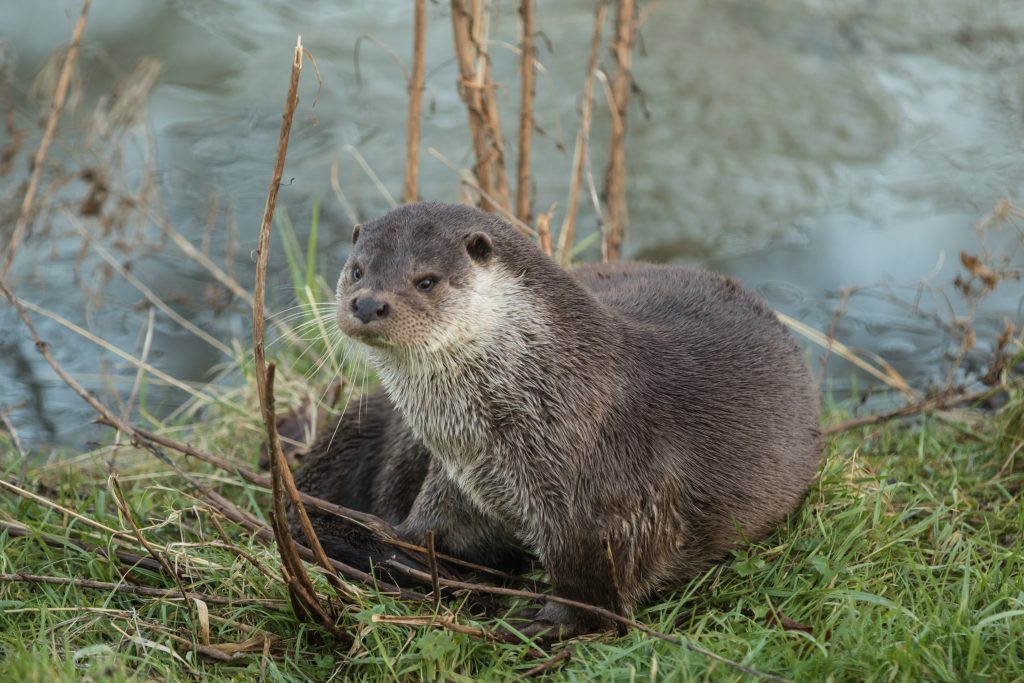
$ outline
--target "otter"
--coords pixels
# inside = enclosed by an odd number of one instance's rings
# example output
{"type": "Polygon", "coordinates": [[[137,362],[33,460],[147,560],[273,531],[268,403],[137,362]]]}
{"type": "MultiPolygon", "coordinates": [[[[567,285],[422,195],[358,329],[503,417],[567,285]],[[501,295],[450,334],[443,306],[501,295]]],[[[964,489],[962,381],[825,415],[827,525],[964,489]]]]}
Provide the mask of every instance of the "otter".
{"type": "MultiPolygon", "coordinates": [[[[519,561],[527,551],[541,562],[556,595],[601,606],[625,614],[657,591],[679,585],[726,557],[742,540],[760,541],[798,506],[816,473],[822,454],[818,393],[800,347],[764,301],[725,276],[700,270],[642,263],[615,263],[564,270],[520,232],[497,217],[466,206],[424,203],[404,206],[353,230],[353,247],[338,281],[336,321],[342,332],[364,349],[383,386],[329,427],[296,472],[296,483],[305,491],[394,521],[400,537],[422,545],[427,530],[434,530],[439,550],[469,560],[493,564],[519,561]]],[[[592,613],[548,602],[521,632],[568,637],[610,626],[592,613]]],[[[352,529],[318,514],[313,521],[328,552],[349,560],[380,561],[389,551],[352,537],[352,529]]]]}

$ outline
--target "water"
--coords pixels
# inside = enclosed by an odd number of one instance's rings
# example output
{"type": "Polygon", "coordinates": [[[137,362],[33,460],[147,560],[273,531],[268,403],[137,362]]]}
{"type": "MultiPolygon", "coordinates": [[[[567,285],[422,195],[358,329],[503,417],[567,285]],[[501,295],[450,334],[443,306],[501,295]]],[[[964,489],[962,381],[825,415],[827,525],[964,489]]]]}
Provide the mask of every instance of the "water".
{"type": "MultiPolygon", "coordinates": [[[[659,4],[644,27],[633,71],[644,96],[634,96],[628,141],[629,257],[704,265],[735,275],[781,310],[823,330],[828,330],[841,288],[872,283],[948,282],[959,270],[959,251],[980,249],[971,226],[1003,197],[1020,197],[1024,178],[1024,5],[1014,0],[833,1],[675,0],[659,4]]],[[[239,226],[233,268],[242,283],[251,284],[253,250],[272,165],[295,34],[315,56],[323,82],[321,92],[307,63],[280,202],[302,234],[315,198],[322,203],[321,266],[333,273],[343,260],[351,222],[331,190],[330,167],[339,163],[339,181],[361,220],[387,210],[388,202],[351,156],[356,147],[395,197],[401,193],[406,95],[401,71],[382,47],[363,41],[358,84],[352,56],[359,36],[370,36],[408,60],[411,29],[409,2],[364,3],[180,0],[164,4],[111,0],[94,4],[84,37],[78,107],[65,113],[51,158],[73,167],[99,162],[88,143],[90,114],[98,101],[145,57],[162,65],[140,126],[128,126],[120,184],[139,187],[145,157],[154,159],[157,186],[172,224],[199,245],[211,215],[210,253],[223,265],[232,222],[239,226]]],[[[140,352],[145,318],[135,310],[142,296],[116,276],[104,281],[99,262],[56,211],[48,235],[23,247],[11,278],[18,295],[75,320],[118,346],[140,352]]],[[[554,48],[540,50],[545,72],[538,76],[535,156],[536,210],[564,207],[592,20],[591,0],[541,4],[536,21],[554,48]]],[[[78,442],[102,433],[87,426],[92,414],[39,361],[9,309],[0,308],[0,406],[16,406],[10,419],[31,443],[78,442]]],[[[431,146],[459,167],[471,160],[465,112],[456,92],[447,3],[428,4],[427,69],[421,184],[424,198],[456,200],[459,176],[425,149],[431,146]]],[[[882,356],[918,385],[936,377],[957,346],[934,320],[877,297],[857,296],[835,328],[840,340],[882,356]]],[[[6,99],[29,134],[26,151],[38,143],[38,106],[29,98],[30,84],[53,48],[69,38],[79,7],[74,0],[42,0],[32,3],[6,2],[0,36],[13,77],[6,99]]],[[[131,262],[132,271],[184,315],[222,339],[249,338],[245,307],[210,292],[209,275],[171,247],[131,262]]],[[[130,366],[44,319],[39,324],[59,360],[90,387],[106,395],[127,393],[135,374],[130,366]]],[[[176,377],[201,383],[223,357],[159,314],[150,362],[176,377]]],[[[513,3],[505,1],[492,29],[494,69],[507,136],[514,137],[518,107],[517,56],[505,45],[518,43],[513,3]]],[[[1003,317],[1021,320],[1020,283],[1004,283],[979,312],[979,346],[970,359],[980,362],[1003,317]]],[[[599,93],[592,136],[594,177],[604,174],[608,112],[599,93]]],[[[24,153],[11,174],[0,179],[5,216],[17,205],[28,171],[24,153]]],[[[855,369],[841,360],[829,365],[835,389],[848,388],[855,369]]],[[[154,410],[175,405],[181,395],[153,386],[148,396],[154,410]]],[[[78,178],[56,196],[78,207],[89,185],[78,178]]],[[[578,229],[593,233],[596,221],[585,200],[578,229]]],[[[924,295],[923,305],[948,317],[943,300],[924,295]]],[[[284,306],[290,295],[282,275],[272,295],[284,306]]],[[[1007,228],[991,238],[995,248],[1020,236],[1007,228]]],[[[156,238],[157,230],[141,226],[128,241],[156,238]]],[[[916,292],[892,291],[914,302],[916,292]]]]}

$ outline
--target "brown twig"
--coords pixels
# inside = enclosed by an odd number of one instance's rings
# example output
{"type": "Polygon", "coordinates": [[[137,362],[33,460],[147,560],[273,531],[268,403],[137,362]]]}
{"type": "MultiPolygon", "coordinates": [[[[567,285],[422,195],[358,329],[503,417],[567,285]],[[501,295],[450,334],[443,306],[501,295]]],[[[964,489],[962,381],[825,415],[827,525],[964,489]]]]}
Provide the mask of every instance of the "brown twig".
{"type": "Polygon", "coordinates": [[[408,204],[416,202],[419,196],[418,186],[419,157],[421,128],[420,123],[425,72],[426,0],[414,0],[413,62],[412,74],[408,84],[408,93],[409,99],[406,136],[405,178],[403,194],[403,203],[408,204]]]}
{"type": "Polygon", "coordinates": [[[43,135],[33,161],[33,167],[28,186],[25,193],[0,273],[0,279],[5,279],[28,226],[32,213],[32,207],[38,188],[49,149],[54,138],[59,117],[65,102],[73,68],[78,55],[82,36],[92,0],[83,0],[80,13],[72,34],[72,38],[60,72],[43,135]]]}
{"type": "Polygon", "coordinates": [[[631,91],[632,81],[631,66],[632,46],[635,30],[633,0],[619,0],[616,22],[616,31],[612,46],[612,50],[615,57],[615,68],[611,86],[614,100],[611,122],[610,156],[606,173],[604,193],[607,206],[607,213],[602,242],[602,257],[604,261],[615,261],[620,258],[623,230],[626,219],[625,172],[625,143],[628,99],[631,91]]]}
{"type": "Polygon", "coordinates": [[[494,95],[490,94],[489,72],[484,45],[485,38],[482,34],[484,21],[482,4],[475,0],[470,0],[472,7],[466,7],[466,0],[451,0],[454,44],[460,74],[459,91],[466,107],[475,156],[474,175],[481,192],[480,206],[484,211],[494,212],[499,206],[508,211],[508,195],[507,178],[502,182],[504,175],[504,163],[496,105],[492,101],[494,95]]]}
{"type": "Polygon", "coordinates": [[[522,674],[522,678],[531,678],[548,672],[568,662],[572,655],[572,648],[567,647],[545,661],[522,674]]]}
{"type": "Polygon", "coordinates": [[[884,423],[892,420],[928,412],[947,409],[968,403],[984,400],[1002,391],[1007,390],[1006,386],[1001,385],[971,392],[955,392],[949,393],[908,404],[902,407],[885,413],[875,414],[849,420],[829,427],[824,430],[824,435],[829,436],[860,427],[884,423]]]}
{"type": "Polygon", "coordinates": [[[551,227],[551,220],[557,204],[552,204],[547,212],[538,214],[536,224],[537,239],[538,245],[549,257],[553,254],[551,227]]]}
{"type": "Polygon", "coordinates": [[[519,10],[522,26],[522,36],[520,65],[521,79],[521,93],[517,169],[516,208],[515,212],[520,221],[528,225],[532,223],[530,207],[530,162],[533,125],[533,100],[535,92],[535,58],[533,8],[533,0],[521,0],[519,10]]]}
{"type": "Polygon", "coordinates": [[[451,614],[435,615],[420,615],[406,616],[375,614],[371,617],[371,622],[414,627],[440,627],[453,632],[460,633],[488,642],[500,642],[510,644],[521,644],[523,640],[510,633],[489,630],[460,623],[451,614]]]}
{"type": "Polygon", "coordinates": [[[286,158],[292,122],[298,103],[298,89],[304,54],[300,35],[297,40],[292,65],[289,89],[285,103],[275,162],[261,223],[252,307],[252,321],[256,384],[264,425],[267,432],[271,466],[271,475],[274,510],[272,525],[283,565],[283,571],[296,612],[313,618],[339,638],[345,637],[332,618],[319,603],[315,590],[302,562],[289,529],[285,504],[285,494],[289,496],[314,554],[339,594],[345,590],[345,585],[336,574],[313,529],[298,495],[277,434],[273,390],[275,366],[267,364],[264,345],[266,273],[269,261],[271,227],[286,158]]]}
{"type": "MultiPolygon", "coordinates": [[[[491,153],[494,159],[495,181],[495,192],[501,207],[511,213],[509,185],[504,151],[505,147],[496,95],[496,87],[492,79],[492,70],[489,56],[486,50],[486,35],[481,35],[477,40],[480,58],[484,65],[483,70],[484,75],[482,89],[483,101],[492,149],[491,153]]],[[[477,10],[477,16],[482,15],[484,11],[481,4],[481,9],[477,10]]]]}
{"type": "Polygon", "coordinates": [[[578,131],[574,153],[567,210],[559,236],[556,260],[567,266],[574,239],[575,227],[579,206],[579,196],[583,178],[586,149],[589,143],[593,97],[593,85],[607,7],[605,0],[600,0],[595,11],[594,27],[584,84],[580,126],[578,131]]]}
{"type": "Polygon", "coordinates": [[[60,585],[71,585],[76,587],[126,593],[140,596],[176,599],[198,600],[213,604],[236,606],[257,606],[269,609],[282,610],[285,606],[284,601],[252,598],[231,598],[188,591],[183,594],[176,589],[165,589],[129,584],[115,583],[68,577],[46,576],[18,573],[0,574],[0,583],[26,583],[60,585]]]}

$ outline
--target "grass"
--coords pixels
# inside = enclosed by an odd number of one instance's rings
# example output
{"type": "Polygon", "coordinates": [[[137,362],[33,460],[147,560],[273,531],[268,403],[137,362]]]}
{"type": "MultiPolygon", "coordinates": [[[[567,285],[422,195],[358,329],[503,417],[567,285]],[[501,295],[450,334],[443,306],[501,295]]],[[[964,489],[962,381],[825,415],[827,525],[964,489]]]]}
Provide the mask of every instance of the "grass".
{"type": "MultiPolygon", "coordinates": [[[[444,629],[374,622],[374,616],[430,615],[431,605],[399,602],[371,591],[342,619],[355,644],[341,648],[328,634],[296,618],[287,600],[276,552],[207,508],[164,463],[128,447],[118,448],[116,466],[110,467],[110,448],[43,463],[21,460],[0,431],[3,475],[64,509],[55,508],[6,492],[0,498],[0,520],[29,528],[27,537],[0,531],[0,571],[178,589],[165,574],[141,567],[128,572],[67,540],[147,555],[116,503],[109,475],[115,470],[129,510],[150,545],[184,573],[187,591],[251,603],[185,602],[173,594],[155,598],[79,586],[0,581],[0,681],[159,680],[503,680],[523,675],[568,647],[571,656],[545,673],[557,680],[739,680],[743,674],[682,647],[637,634],[593,637],[547,649],[543,655],[526,644],[489,644],[444,629]],[[119,532],[115,536],[83,521],[82,517],[119,532]]],[[[739,549],[730,560],[637,613],[638,620],[745,665],[796,680],[1012,680],[1024,678],[1024,452],[1024,392],[1018,392],[996,416],[966,413],[862,429],[830,439],[820,478],[799,510],[766,542],[739,549]]],[[[272,347],[282,371],[277,393],[281,407],[318,398],[309,376],[343,371],[358,385],[365,377],[357,364],[336,360],[336,344],[320,318],[331,287],[317,272],[316,212],[306,245],[300,243],[286,214],[279,215],[280,236],[298,306],[283,318],[330,366],[284,344],[272,347]]],[[[239,387],[206,386],[213,400],[191,404],[160,424],[140,391],[139,416],[178,438],[251,467],[263,433],[254,409],[242,415],[218,406],[218,399],[256,406],[250,367],[240,357],[232,364],[245,380],[239,387]]],[[[180,462],[211,487],[265,521],[269,494],[204,464],[180,462]]],[[[520,610],[524,605],[508,601],[487,617],[468,595],[444,603],[461,623],[498,629],[504,610],[520,610]]],[[[328,595],[327,582],[311,568],[318,589],[328,595]]]]}
{"type": "MultiPolygon", "coordinates": [[[[820,479],[785,528],[640,612],[638,618],[662,631],[678,633],[725,657],[796,680],[1019,680],[1024,677],[1024,521],[1021,413],[1024,397],[1018,394],[1000,414],[959,423],[926,418],[910,426],[891,424],[832,438],[820,479]]],[[[177,566],[199,571],[187,589],[212,595],[276,600],[280,606],[207,604],[208,618],[178,599],[145,597],[69,586],[0,583],[0,680],[38,681],[159,679],[164,680],[406,680],[410,679],[497,680],[518,676],[543,662],[525,645],[492,645],[449,631],[371,622],[373,615],[429,614],[430,607],[371,595],[345,619],[356,644],[342,651],[321,631],[294,618],[282,584],[267,577],[279,572],[276,554],[225,521],[216,520],[228,535],[222,539],[210,512],[160,462],[137,453],[121,453],[117,470],[129,504],[147,539],[177,566]],[[195,654],[195,643],[223,648],[241,644],[244,652],[228,663],[195,654]]],[[[740,674],[675,645],[629,633],[574,642],[570,659],[548,674],[557,680],[737,680],[740,674]]],[[[114,502],[103,455],[29,469],[27,488],[73,511],[124,532],[117,537],[144,556],[114,502]]],[[[91,552],[43,544],[37,536],[16,538],[0,533],[0,571],[122,582],[117,568],[91,552]]],[[[0,519],[17,522],[39,534],[78,539],[112,549],[111,537],[65,514],[11,494],[0,497],[0,519]]],[[[232,428],[236,416],[190,426],[188,440],[251,464],[257,449],[258,431],[232,428]]],[[[190,468],[227,496],[263,519],[269,495],[200,464],[190,468]]],[[[497,622],[480,614],[466,599],[446,603],[465,622],[493,628],[497,622]]],[[[130,573],[131,582],[174,589],[172,580],[142,568],[130,573]]],[[[23,464],[7,456],[9,482],[23,464]]]]}
{"type": "MultiPolygon", "coordinates": [[[[167,597],[145,597],[109,589],[0,580],[0,681],[131,680],[504,680],[521,676],[568,648],[570,656],[544,673],[553,680],[691,681],[744,679],[735,670],[695,652],[636,633],[597,636],[549,648],[487,643],[440,628],[381,623],[373,618],[431,615],[430,604],[402,602],[369,591],[341,620],[355,643],[341,648],[327,633],[298,619],[291,611],[276,552],[209,509],[173,471],[153,457],[123,445],[112,468],[110,447],[49,461],[21,460],[0,430],[0,475],[61,507],[55,509],[6,491],[0,497],[0,521],[29,528],[27,537],[0,530],[0,575],[17,573],[158,587],[171,591],[167,597]],[[183,573],[186,590],[239,602],[181,600],[166,573],[138,567],[128,572],[69,540],[148,556],[117,504],[109,477],[115,471],[131,514],[148,543],[183,573]],[[81,518],[118,531],[114,536],[81,518]]],[[[996,415],[957,413],[860,429],[830,439],[820,477],[797,512],[765,542],[739,549],[729,560],[634,615],[642,622],[758,670],[801,681],[924,680],[1024,680],[1024,392],[1018,391],[996,415]]],[[[280,318],[311,343],[316,356],[282,344],[271,347],[280,368],[277,402],[285,407],[320,396],[308,377],[343,371],[358,384],[366,381],[359,363],[337,360],[337,341],[321,320],[331,288],[318,273],[316,211],[306,245],[302,245],[285,213],[277,221],[297,306],[280,318]]],[[[144,421],[184,441],[252,467],[263,435],[255,408],[239,416],[220,402],[256,406],[251,370],[241,351],[230,365],[244,380],[239,386],[211,385],[204,389],[213,399],[193,402],[160,423],[142,383],[138,413],[144,421]]],[[[264,521],[270,494],[204,464],[179,460],[194,476],[264,521]]],[[[499,629],[503,614],[526,606],[509,600],[486,614],[470,596],[457,596],[442,605],[463,624],[499,629]]],[[[331,593],[324,578],[309,568],[322,595],[331,593]]]]}

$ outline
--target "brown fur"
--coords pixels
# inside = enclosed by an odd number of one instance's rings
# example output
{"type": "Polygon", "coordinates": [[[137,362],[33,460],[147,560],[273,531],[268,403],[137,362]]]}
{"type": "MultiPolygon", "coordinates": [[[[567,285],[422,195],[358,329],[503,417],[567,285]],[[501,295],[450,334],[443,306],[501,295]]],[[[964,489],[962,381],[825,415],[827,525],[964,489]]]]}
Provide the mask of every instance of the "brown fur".
{"type": "MultiPolygon", "coordinates": [[[[726,277],[698,270],[636,263],[592,266],[566,272],[502,220],[463,206],[422,204],[402,207],[361,228],[338,285],[338,321],[343,333],[364,343],[388,394],[373,394],[357,419],[352,408],[343,416],[332,445],[315,447],[296,475],[301,489],[399,521],[399,533],[420,543],[426,530],[435,529],[443,550],[475,560],[503,562],[525,546],[543,562],[557,594],[626,612],[657,590],[683,582],[725,557],[740,539],[760,540],[799,504],[820,462],[819,400],[800,347],[764,302],[726,277]],[[360,296],[386,305],[386,315],[365,322],[354,314],[360,296]],[[427,292],[416,287],[427,274],[438,280],[427,292]]],[[[550,603],[539,612],[530,633],[553,625],[566,635],[605,626],[590,615],[550,603]]],[[[328,537],[328,548],[346,557],[374,555],[381,549],[363,546],[346,529],[319,527],[328,537]]]]}

